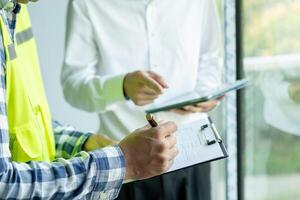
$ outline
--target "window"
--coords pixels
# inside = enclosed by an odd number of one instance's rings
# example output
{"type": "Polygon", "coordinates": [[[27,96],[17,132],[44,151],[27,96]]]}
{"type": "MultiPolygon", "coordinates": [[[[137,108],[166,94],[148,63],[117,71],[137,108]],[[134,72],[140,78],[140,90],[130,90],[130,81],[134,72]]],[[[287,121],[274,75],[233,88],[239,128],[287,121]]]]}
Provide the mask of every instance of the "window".
{"type": "Polygon", "coordinates": [[[243,151],[244,181],[244,199],[249,200],[289,200],[300,199],[300,192],[299,188],[300,184],[300,38],[299,40],[300,26],[299,14],[300,12],[300,1],[294,0],[254,0],[248,1],[244,0],[243,3],[242,19],[243,23],[242,31],[243,35],[243,69],[245,76],[251,80],[252,86],[247,89],[242,104],[244,112],[244,144],[243,151]]]}

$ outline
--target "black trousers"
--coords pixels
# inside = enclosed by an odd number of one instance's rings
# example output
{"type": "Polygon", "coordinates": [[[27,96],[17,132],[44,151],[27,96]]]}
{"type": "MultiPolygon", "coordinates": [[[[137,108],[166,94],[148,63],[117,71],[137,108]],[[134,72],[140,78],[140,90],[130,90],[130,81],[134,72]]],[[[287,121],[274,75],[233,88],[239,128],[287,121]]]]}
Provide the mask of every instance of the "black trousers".
{"type": "Polygon", "coordinates": [[[197,166],[173,172],[146,180],[142,181],[139,181],[123,185],[119,195],[118,200],[210,200],[210,192],[211,187],[210,182],[210,164],[202,164],[197,166]]]}

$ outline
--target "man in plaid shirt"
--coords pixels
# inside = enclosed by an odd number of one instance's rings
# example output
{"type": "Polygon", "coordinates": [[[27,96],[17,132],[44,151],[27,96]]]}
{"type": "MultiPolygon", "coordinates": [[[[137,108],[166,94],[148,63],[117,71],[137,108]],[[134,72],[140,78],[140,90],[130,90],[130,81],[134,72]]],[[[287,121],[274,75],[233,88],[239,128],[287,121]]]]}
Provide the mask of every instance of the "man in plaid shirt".
{"type": "MultiPolygon", "coordinates": [[[[169,122],[162,124],[155,128],[145,127],[137,130],[124,139],[117,145],[100,148],[111,141],[105,139],[98,135],[94,135],[90,133],[82,133],[77,131],[70,127],[64,127],[56,122],[53,123],[56,149],[56,160],[51,162],[38,162],[32,161],[25,163],[14,162],[11,158],[11,153],[9,147],[9,141],[10,143],[7,113],[6,90],[6,58],[2,38],[2,33],[0,29],[0,144],[0,199],[97,199],[101,198],[106,199],[111,199],[116,198],[121,187],[124,179],[143,179],[155,176],[164,172],[170,167],[177,152],[175,145],[176,141],[174,134],[176,130],[176,124],[169,122]]],[[[0,0],[0,16],[8,29],[11,38],[14,38],[14,33],[16,21],[16,16],[21,8],[18,3],[27,3],[29,0],[0,0]]]]}

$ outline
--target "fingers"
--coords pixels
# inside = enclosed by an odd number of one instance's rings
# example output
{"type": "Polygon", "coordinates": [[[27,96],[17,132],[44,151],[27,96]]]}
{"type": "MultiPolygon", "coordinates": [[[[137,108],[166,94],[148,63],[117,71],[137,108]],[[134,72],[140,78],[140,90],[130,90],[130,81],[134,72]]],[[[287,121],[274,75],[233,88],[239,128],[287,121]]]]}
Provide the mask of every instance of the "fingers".
{"type": "Polygon", "coordinates": [[[169,165],[167,169],[165,170],[167,171],[171,168],[174,163],[174,160],[171,160],[169,163],[169,165]]]}
{"type": "Polygon", "coordinates": [[[222,96],[216,99],[216,100],[221,101],[226,97],[224,96],[226,95],[222,96]]]}
{"type": "Polygon", "coordinates": [[[163,92],[164,88],[168,87],[164,79],[159,75],[153,72],[135,71],[136,72],[128,73],[125,77],[123,83],[124,93],[128,97],[137,105],[141,106],[152,103],[152,102],[160,96],[163,92]]]}
{"type": "Polygon", "coordinates": [[[165,140],[166,148],[170,149],[174,148],[174,147],[176,144],[176,138],[175,134],[170,135],[168,138],[167,136],[165,140]]]}
{"type": "Polygon", "coordinates": [[[174,160],[178,154],[178,150],[174,145],[174,147],[163,152],[164,153],[157,154],[156,161],[158,166],[159,166],[158,168],[160,172],[161,173],[166,171],[170,169],[174,162],[174,160]]]}
{"type": "Polygon", "coordinates": [[[218,100],[214,100],[200,104],[197,104],[197,108],[198,107],[202,108],[203,112],[207,112],[211,110],[217,106],[220,101],[218,100]]]}
{"type": "Polygon", "coordinates": [[[157,81],[152,78],[151,77],[151,76],[145,73],[142,73],[141,76],[141,80],[139,80],[143,83],[142,84],[148,87],[156,92],[156,94],[162,94],[163,92],[163,88],[157,81]]]}
{"type": "Polygon", "coordinates": [[[176,132],[177,131],[177,127],[175,123],[173,122],[167,122],[162,124],[161,124],[157,127],[153,128],[154,130],[153,129],[154,133],[153,131],[153,137],[159,139],[163,139],[170,136],[176,132]]]}
{"type": "Polygon", "coordinates": [[[169,111],[182,115],[186,115],[191,113],[191,112],[181,108],[179,109],[173,109],[169,111]]]}
{"type": "Polygon", "coordinates": [[[144,106],[150,104],[154,102],[154,100],[140,100],[134,103],[139,106],[144,106]]]}
{"type": "Polygon", "coordinates": [[[158,97],[159,95],[156,91],[146,86],[144,86],[140,88],[137,92],[139,92],[143,94],[154,96],[158,97]]]}
{"type": "Polygon", "coordinates": [[[161,76],[152,71],[148,71],[148,74],[155,80],[164,88],[168,88],[169,87],[164,78],[161,76]]]}
{"type": "Polygon", "coordinates": [[[207,112],[211,110],[217,106],[220,102],[220,100],[216,100],[218,99],[207,102],[196,104],[197,105],[187,106],[183,107],[184,110],[187,111],[194,113],[199,112],[207,112]]]}
{"type": "Polygon", "coordinates": [[[141,91],[136,94],[136,98],[138,98],[140,100],[153,100],[159,97],[158,96],[157,94],[149,93],[146,91],[141,91]]]}
{"type": "Polygon", "coordinates": [[[168,160],[171,161],[173,161],[178,154],[179,152],[177,148],[175,147],[173,147],[173,148],[169,150],[168,160]]]}
{"type": "Polygon", "coordinates": [[[144,90],[141,90],[135,94],[132,98],[132,99],[135,103],[137,105],[142,106],[148,104],[153,103],[156,98],[158,98],[158,95],[152,92],[151,94],[152,89],[147,88],[143,91],[144,90]]]}
{"type": "Polygon", "coordinates": [[[204,112],[204,108],[201,106],[187,106],[183,107],[183,109],[192,113],[200,112],[204,112]]]}
{"type": "Polygon", "coordinates": [[[174,112],[181,115],[184,115],[192,113],[203,112],[207,112],[211,110],[216,107],[216,106],[220,104],[221,100],[225,97],[223,96],[214,100],[208,101],[210,102],[199,103],[195,105],[185,106],[181,108],[177,109],[173,109],[169,111],[174,112]]]}

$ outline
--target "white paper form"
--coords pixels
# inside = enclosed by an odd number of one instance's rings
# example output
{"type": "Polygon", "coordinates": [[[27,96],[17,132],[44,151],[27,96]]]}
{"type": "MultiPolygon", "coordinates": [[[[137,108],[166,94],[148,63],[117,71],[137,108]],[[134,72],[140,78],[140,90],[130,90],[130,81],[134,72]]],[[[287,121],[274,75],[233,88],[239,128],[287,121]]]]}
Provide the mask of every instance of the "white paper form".
{"type": "MultiPolygon", "coordinates": [[[[170,172],[202,163],[224,158],[228,156],[225,148],[218,133],[213,124],[211,119],[208,116],[196,121],[179,126],[177,132],[176,131],[177,146],[179,153],[176,157],[172,166],[166,173],[170,172]]],[[[126,180],[123,184],[129,183],[138,180],[126,180]]]]}
{"type": "Polygon", "coordinates": [[[175,159],[173,165],[168,172],[174,171],[183,168],[210,161],[227,157],[227,153],[220,139],[215,133],[214,126],[210,122],[208,118],[205,118],[200,121],[193,122],[179,127],[176,133],[177,142],[177,146],[179,153],[175,159]],[[205,129],[202,128],[205,127],[205,129]]]}

